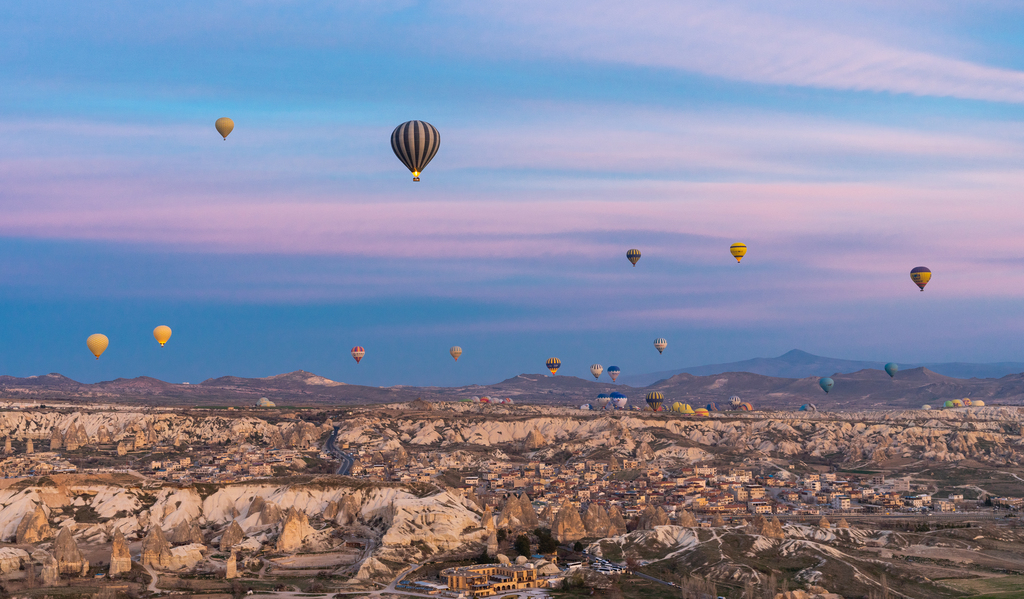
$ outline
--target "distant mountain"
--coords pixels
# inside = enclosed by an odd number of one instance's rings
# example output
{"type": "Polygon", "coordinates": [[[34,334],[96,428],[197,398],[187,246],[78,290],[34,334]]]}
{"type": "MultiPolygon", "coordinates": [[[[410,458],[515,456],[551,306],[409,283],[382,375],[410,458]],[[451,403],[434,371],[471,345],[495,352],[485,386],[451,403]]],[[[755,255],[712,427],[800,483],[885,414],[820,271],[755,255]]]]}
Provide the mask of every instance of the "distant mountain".
{"type": "MultiPolygon", "coordinates": [[[[835,373],[851,373],[866,369],[881,370],[886,362],[856,361],[818,356],[799,350],[794,349],[776,358],[759,358],[729,363],[687,367],[644,374],[620,375],[619,381],[632,386],[646,386],[682,373],[703,376],[732,372],[746,372],[774,377],[795,378],[828,376],[835,373]]],[[[998,378],[1006,375],[1024,372],[1024,362],[1007,362],[980,364],[958,362],[914,364],[898,362],[902,370],[924,367],[935,373],[956,378],[998,378]]]]}
{"type": "Polygon", "coordinates": [[[456,401],[473,396],[510,397],[517,403],[577,406],[594,402],[598,394],[617,391],[626,395],[631,406],[644,407],[646,394],[654,389],[664,394],[666,407],[677,401],[697,407],[713,402],[725,406],[733,394],[753,403],[756,409],[795,409],[805,403],[815,403],[819,409],[915,408],[927,403],[939,407],[945,400],[968,397],[990,403],[1024,405],[1024,374],[1013,374],[998,378],[955,379],[922,367],[902,369],[893,380],[880,369],[863,369],[850,373],[835,373],[823,365],[820,370],[836,380],[831,393],[826,394],[818,387],[818,374],[806,377],[781,377],[748,372],[728,372],[705,375],[681,373],[642,388],[569,376],[554,376],[526,373],[492,384],[449,388],[404,386],[378,387],[343,384],[303,371],[261,378],[223,376],[192,385],[168,383],[148,376],[86,384],[55,374],[22,378],[0,375],[0,396],[5,400],[46,402],[51,400],[121,402],[165,406],[253,405],[260,397],[268,397],[279,406],[332,406],[412,401],[419,398],[429,401],[456,401]]]}

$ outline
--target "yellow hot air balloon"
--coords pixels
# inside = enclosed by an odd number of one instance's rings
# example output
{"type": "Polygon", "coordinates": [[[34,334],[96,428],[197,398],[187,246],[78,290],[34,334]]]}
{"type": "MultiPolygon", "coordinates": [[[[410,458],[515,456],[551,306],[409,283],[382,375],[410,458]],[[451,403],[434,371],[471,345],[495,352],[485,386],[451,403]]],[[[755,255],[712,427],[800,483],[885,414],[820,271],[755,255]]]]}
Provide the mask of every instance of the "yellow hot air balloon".
{"type": "Polygon", "coordinates": [[[89,336],[87,339],[87,348],[95,355],[97,360],[102,355],[108,346],[109,342],[108,338],[105,335],[97,333],[89,336]]]}
{"type": "Polygon", "coordinates": [[[730,250],[731,254],[737,260],[738,264],[744,256],[747,250],[747,247],[744,243],[738,242],[731,245],[730,250]]]}
{"type": "Polygon", "coordinates": [[[172,334],[171,328],[165,325],[161,325],[156,327],[153,331],[153,336],[161,346],[164,346],[167,341],[168,341],[172,334]]]}
{"type": "Polygon", "coordinates": [[[233,131],[234,123],[232,119],[226,117],[218,118],[215,124],[216,130],[221,134],[225,141],[228,135],[233,131]]]}

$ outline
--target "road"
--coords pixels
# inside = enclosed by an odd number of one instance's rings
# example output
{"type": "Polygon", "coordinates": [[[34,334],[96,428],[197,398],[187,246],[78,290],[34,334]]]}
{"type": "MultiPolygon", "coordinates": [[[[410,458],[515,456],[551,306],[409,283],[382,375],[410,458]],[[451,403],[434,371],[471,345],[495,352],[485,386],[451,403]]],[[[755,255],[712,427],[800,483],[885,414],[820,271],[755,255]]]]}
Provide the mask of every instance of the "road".
{"type": "Polygon", "coordinates": [[[675,585],[671,583],[652,577],[635,570],[631,573],[637,576],[650,581],[661,584],[665,586],[674,587],[675,585]]]}
{"type": "Polygon", "coordinates": [[[336,444],[337,437],[340,427],[335,427],[332,432],[325,445],[326,451],[339,459],[340,463],[336,473],[340,475],[349,475],[355,459],[353,455],[345,452],[338,448],[336,444]]]}

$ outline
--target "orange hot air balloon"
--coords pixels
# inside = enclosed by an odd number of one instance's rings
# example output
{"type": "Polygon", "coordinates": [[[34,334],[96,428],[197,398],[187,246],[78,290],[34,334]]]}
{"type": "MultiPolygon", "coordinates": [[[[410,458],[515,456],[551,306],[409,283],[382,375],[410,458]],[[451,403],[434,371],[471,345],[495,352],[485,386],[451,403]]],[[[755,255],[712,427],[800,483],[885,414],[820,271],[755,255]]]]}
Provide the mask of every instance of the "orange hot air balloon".
{"type": "Polygon", "coordinates": [[[109,340],[105,335],[97,333],[89,336],[87,339],[87,346],[90,352],[94,354],[97,360],[104,352],[108,348],[109,340]]]}
{"type": "Polygon", "coordinates": [[[222,136],[225,141],[227,137],[232,131],[234,127],[234,123],[232,119],[225,117],[221,117],[215,123],[215,127],[222,136]]]}
{"type": "Polygon", "coordinates": [[[156,327],[153,331],[153,335],[157,342],[162,346],[169,340],[172,334],[172,330],[167,325],[161,325],[156,327]]]}

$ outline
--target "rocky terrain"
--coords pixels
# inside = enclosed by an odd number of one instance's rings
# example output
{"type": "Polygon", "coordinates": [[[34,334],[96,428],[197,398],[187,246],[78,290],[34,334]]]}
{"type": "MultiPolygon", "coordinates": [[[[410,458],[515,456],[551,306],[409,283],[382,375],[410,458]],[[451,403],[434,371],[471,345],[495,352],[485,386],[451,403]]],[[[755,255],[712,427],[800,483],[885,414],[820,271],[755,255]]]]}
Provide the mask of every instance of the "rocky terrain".
{"type": "Polygon", "coordinates": [[[361,466],[431,461],[441,472],[428,483],[383,482],[339,476],[291,476],[218,484],[167,483],[138,474],[57,474],[0,480],[0,583],[13,592],[35,579],[53,585],[100,571],[126,578],[150,571],[165,586],[192,576],[237,577],[256,583],[327,576],[337,590],[366,588],[372,581],[390,581],[407,563],[467,563],[485,553],[496,559],[511,552],[512,539],[546,529],[563,546],[581,542],[596,554],[672,581],[697,576],[727,589],[769,585],[773,575],[820,597],[830,590],[856,597],[878,591],[885,580],[907,597],[959,596],[963,593],[942,581],[1024,571],[1024,540],[1013,522],[984,521],[968,533],[962,528],[918,530],[905,522],[839,521],[699,518],[686,510],[672,515],[653,505],[628,518],[616,507],[507,493],[497,505],[485,505],[459,481],[485,464],[629,459],[670,470],[697,463],[739,466],[789,477],[829,469],[906,476],[933,492],[959,492],[969,496],[1021,494],[1024,410],[1012,407],[923,410],[717,413],[703,420],[672,413],[586,411],[548,406],[418,402],[336,409],[232,411],[223,410],[51,409],[0,411],[0,434],[20,449],[28,441],[63,451],[76,460],[130,445],[133,451],[163,452],[193,446],[316,446],[328,439],[366,449],[361,466]]]}

